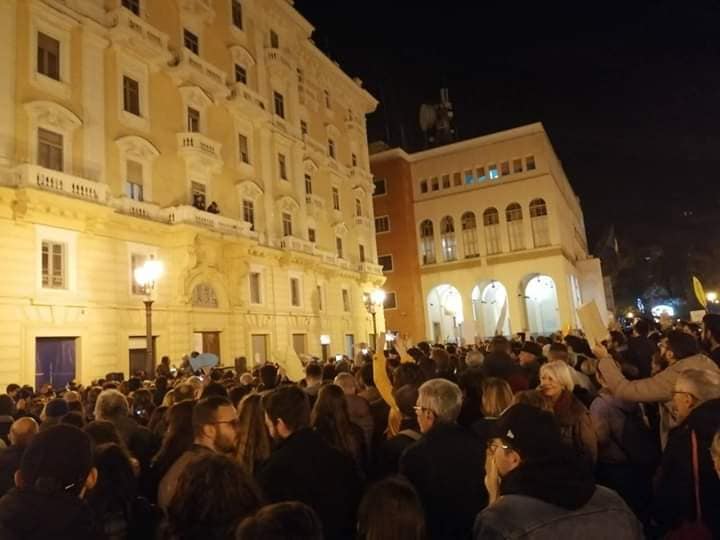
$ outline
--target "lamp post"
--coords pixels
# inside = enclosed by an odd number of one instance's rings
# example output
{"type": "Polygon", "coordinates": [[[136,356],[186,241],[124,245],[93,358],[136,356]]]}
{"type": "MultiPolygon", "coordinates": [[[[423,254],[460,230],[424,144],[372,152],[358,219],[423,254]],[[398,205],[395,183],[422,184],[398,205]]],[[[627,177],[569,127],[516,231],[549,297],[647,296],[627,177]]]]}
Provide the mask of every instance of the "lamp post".
{"type": "MultiPolygon", "coordinates": [[[[385,291],[379,288],[373,290],[370,294],[365,296],[365,306],[368,312],[372,316],[373,330],[373,341],[377,340],[377,325],[376,318],[377,308],[383,305],[386,295],[385,291]]],[[[377,344],[373,343],[373,348],[374,350],[377,344]]]]}
{"type": "Polygon", "coordinates": [[[713,303],[718,303],[718,293],[713,291],[710,291],[706,293],[706,297],[708,304],[713,303]]]}
{"type": "Polygon", "coordinates": [[[154,363],[153,353],[152,330],[152,295],[155,289],[158,279],[162,276],[164,269],[162,262],[155,259],[152,254],[143,265],[135,269],[134,274],[135,281],[143,290],[146,297],[143,302],[144,302],[146,314],[146,368],[151,370],[154,363]]]}

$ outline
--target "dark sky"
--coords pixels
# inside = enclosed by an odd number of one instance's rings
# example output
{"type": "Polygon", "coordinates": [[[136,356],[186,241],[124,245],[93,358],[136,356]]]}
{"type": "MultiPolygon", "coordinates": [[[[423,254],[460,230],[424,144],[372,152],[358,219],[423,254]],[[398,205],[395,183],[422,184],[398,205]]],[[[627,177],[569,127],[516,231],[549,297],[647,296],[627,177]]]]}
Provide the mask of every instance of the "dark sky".
{"type": "Polygon", "coordinates": [[[436,102],[441,86],[448,86],[461,140],[537,121],[542,121],[576,191],[581,198],[592,245],[605,226],[614,222],[622,235],[623,225],[652,220],[667,224],[671,218],[658,218],[685,207],[720,213],[720,3],[705,0],[598,2],[522,2],[483,0],[446,0],[438,3],[403,0],[296,0],[295,7],[317,28],[314,39],[348,74],[359,76],[382,104],[369,120],[370,140],[385,139],[385,117],[389,118],[393,143],[399,143],[399,127],[402,123],[411,147],[419,142],[418,109],[422,102],[436,102]]]}

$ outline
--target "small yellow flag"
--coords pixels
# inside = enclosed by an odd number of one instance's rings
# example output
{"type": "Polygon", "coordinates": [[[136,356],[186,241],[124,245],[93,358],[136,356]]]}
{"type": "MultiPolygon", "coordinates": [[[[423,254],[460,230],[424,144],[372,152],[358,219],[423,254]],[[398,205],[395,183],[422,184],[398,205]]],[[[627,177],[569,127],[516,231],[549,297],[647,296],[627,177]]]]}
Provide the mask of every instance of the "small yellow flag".
{"type": "Polygon", "coordinates": [[[704,307],[707,305],[707,300],[704,289],[701,282],[697,277],[693,276],[692,279],[694,292],[697,299],[700,304],[704,307]]]}

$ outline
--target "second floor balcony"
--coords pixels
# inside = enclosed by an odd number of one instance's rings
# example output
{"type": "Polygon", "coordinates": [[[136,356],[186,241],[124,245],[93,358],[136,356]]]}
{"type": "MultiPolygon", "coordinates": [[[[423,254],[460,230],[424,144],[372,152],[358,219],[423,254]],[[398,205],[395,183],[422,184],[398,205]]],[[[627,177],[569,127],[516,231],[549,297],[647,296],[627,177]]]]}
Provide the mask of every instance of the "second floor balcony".
{"type": "Polygon", "coordinates": [[[175,63],[167,69],[176,84],[185,84],[198,86],[217,99],[225,98],[230,94],[230,90],[227,84],[227,75],[224,71],[197,55],[187,49],[183,48],[178,52],[175,63]]]}
{"type": "Polygon", "coordinates": [[[242,115],[252,118],[259,119],[266,117],[269,113],[268,109],[267,102],[261,95],[249,88],[246,84],[240,83],[236,83],[233,88],[231,97],[229,103],[233,106],[237,108],[242,115]]]}
{"type": "Polygon", "coordinates": [[[221,153],[222,144],[200,133],[192,132],[183,132],[177,134],[178,153],[183,157],[188,165],[194,168],[207,168],[213,173],[217,173],[222,168],[223,160],[221,153]]]}
{"type": "Polygon", "coordinates": [[[31,164],[26,164],[18,167],[16,177],[16,183],[18,187],[33,187],[96,203],[105,204],[108,198],[107,185],[102,183],[31,164]]]}
{"type": "Polygon", "coordinates": [[[137,56],[147,61],[155,69],[168,64],[172,59],[172,55],[168,48],[168,35],[158,30],[146,21],[125,8],[121,7],[112,11],[108,15],[110,27],[109,36],[113,43],[128,50],[137,56]]]}

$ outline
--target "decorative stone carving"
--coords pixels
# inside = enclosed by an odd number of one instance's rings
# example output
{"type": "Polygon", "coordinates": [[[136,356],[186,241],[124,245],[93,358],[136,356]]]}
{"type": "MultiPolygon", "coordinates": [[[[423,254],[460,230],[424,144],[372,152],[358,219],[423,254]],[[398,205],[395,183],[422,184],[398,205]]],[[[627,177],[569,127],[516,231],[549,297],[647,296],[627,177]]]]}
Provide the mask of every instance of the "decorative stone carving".
{"type": "Polygon", "coordinates": [[[142,137],[136,136],[123,136],[114,141],[120,150],[127,158],[139,161],[152,161],[158,157],[160,153],[158,149],[148,140],[142,137]]]}
{"type": "Polygon", "coordinates": [[[192,304],[194,307],[215,308],[219,307],[218,299],[215,291],[213,287],[206,283],[202,283],[195,286],[192,293],[192,304]]]}
{"type": "Polygon", "coordinates": [[[27,113],[36,124],[42,124],[51,126],[63,131],[71,131],[82,125],[81,119],[74,113],[68,109],[56,103],[48,101],[35,101],[24,104],[24,107],[27,113]]]}

